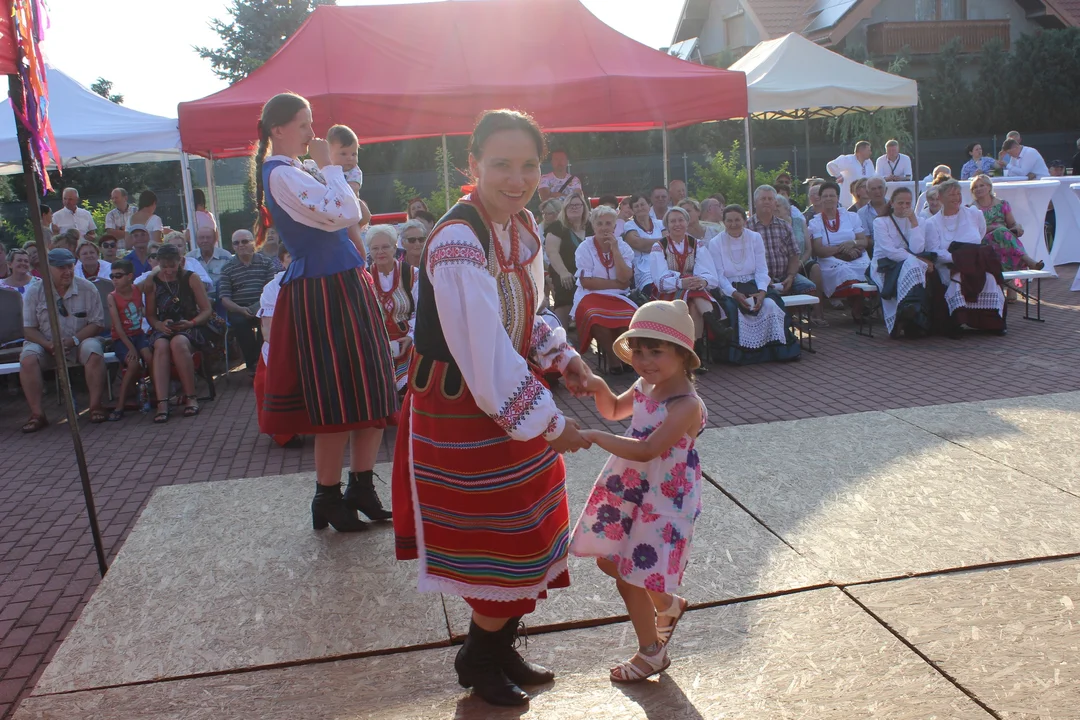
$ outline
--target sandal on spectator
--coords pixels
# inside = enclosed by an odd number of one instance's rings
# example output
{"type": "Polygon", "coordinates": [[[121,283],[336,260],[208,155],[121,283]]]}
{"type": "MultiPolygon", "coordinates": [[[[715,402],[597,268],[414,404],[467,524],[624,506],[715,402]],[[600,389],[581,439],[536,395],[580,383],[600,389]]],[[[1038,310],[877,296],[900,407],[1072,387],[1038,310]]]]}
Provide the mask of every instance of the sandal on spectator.
{"type": "Polygon", "coordinates": [[[167,422],[169,418],[169,400],[163,400],[156,403],[160,411],[154,415],[153,422],[156,424],[163,424],[167,422]],[[160,408],[164,403],[165,407],[165,411],[161,413],[160,408]]]}
{"type": "Polygon", "coordinates": [[[815,317],[811,316],[810,321],[811,324],[816,327],[829,327],[828,321],[823,317],[815,317]]]}
{"type": "Polygon", "coordinates": [[[108,419],[108,415],[103,408],[97,407],[99,408],[91,408],[89,412],[89,419],[92,424],[100,424],[106,422],[108,419]]]}
{"type": "Polygon", "coordinates": [[[670,666],[670,660],[667,653],[667,647],[662,643],[655,643],[659,648],[655,654],[647,655],[639,650],[631,659],[620,664],[610,670],[610,678],[613,682],[624,683],[637,683],[662,672],[670,666]]]}
{"type": "Polygon", "coordinates": [[[123,419],[124,415],[124,409],[120,407],[117,407],[110,412],[108,416],[108,422],[117,422],[123,419]]]}
{"type": "Polygon", "coordinates": [[[36,432],[48,426],[47,418],[43,415],[31,415],[27,422],[21,427],[21,433],[28,434],[36,432]]]}
{"type": "Polygon", "coordinates": [[[657,625],[657,633],[660,640],[665,645],[669,643],[672,636],[679,621],[688,608],[689,604],[687,600],[679,596],[672,594],[672,601],[669,607],[665,610],[656,612],[657,618],[670,618],[670,623],[663,626],[657,625]]]}
{"type": "MultiPolygon", "coordinates": [[[[189,405],[185,405],[183,412],[183,417],[193,417],[199,414],[200,410],[200,406],[196,403],[189,405]]],[[[183,397],[183,402],[194,401],[198,399],[195,395],[187,395],[183,397]]]]}

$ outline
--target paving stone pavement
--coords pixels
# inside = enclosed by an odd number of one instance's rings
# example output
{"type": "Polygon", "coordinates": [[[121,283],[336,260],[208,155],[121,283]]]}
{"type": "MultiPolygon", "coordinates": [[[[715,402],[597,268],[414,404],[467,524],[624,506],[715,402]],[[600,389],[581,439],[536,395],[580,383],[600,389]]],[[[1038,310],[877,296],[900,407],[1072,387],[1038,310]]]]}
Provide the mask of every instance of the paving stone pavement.
{"type": "MultiPolygon", "coordinates": [[[[1080,294],[1069,293],[1076,266],[1058,268],[1061,278],[1044,282],[1043,323],[1024,321],[1022,303],[1011,306],[1007,337],[973,336],[961,340],[927,339],[911,342],[889,340],[879,324],[875,338],[859,337],[842,311],[829,310],[830,327],[818,330],[814,343],[817,354],[805,354],[800,362],[741,368],[720,366],[698,379],[699,391],[709,407],[711,425],[718,427],[888,409],[1026,396],[1080,389],[1080,294]]],[[[28,413],[21,397],[0,391],[0,431],[10,459],[0,475],[0,720],[7,717],[32,687],[96,587],[98,576],[70,435],[54,393],[46,398],[53,425],[30,437],[18,432],[28,413]]],[[[241,371],[227,384],[219,379],[219,399],[205,403],[198,418],[173,417],[162,427],[136,412],[117,424],[90,425],[83,416],[80,425],[105,543],[110,559],[116,554],[154,488],[167,485],[312,471],[314,450],[309,442],[302,450],[282,450],[257,433],[251,384],[241,371]]],[[[560,405],[585,425],[619,427],[601,420],[592,405],[558,392],[560,405]]],[[[392,451],[392,435],[387,435],[379,459],[388,460],[392,451]]],[[[612,387],[628,387],[628,377],[612,387]]]]}

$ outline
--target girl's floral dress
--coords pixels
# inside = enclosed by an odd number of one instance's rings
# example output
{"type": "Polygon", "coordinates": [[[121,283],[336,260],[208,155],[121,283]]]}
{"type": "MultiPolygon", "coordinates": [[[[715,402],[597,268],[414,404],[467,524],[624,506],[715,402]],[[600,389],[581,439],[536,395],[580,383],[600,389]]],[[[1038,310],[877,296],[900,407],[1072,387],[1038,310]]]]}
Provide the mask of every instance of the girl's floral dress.
{"type": "MultiPolygon", "coordinates": [[[[623,581],[657,592],[674,592],[680,584],[688,559],[694,524],[701,510],[701,469],[694,436],[684,435],[675,445],[649,463],[638,463],[611,456],[599,476],[571,539],[570,552],[576,556],[603,557],[613,561],[623,581]]],[[[633,416],[627,436],[638,439],[645,439],[662,424],[667,414],[667,404],[686,395],[674,396],[663,402],[655,402],[642,393],[640,378],[633,388],[633,416]]],[[[702,430],[707,420],[705,407],[702,403],[702,430]]]]}

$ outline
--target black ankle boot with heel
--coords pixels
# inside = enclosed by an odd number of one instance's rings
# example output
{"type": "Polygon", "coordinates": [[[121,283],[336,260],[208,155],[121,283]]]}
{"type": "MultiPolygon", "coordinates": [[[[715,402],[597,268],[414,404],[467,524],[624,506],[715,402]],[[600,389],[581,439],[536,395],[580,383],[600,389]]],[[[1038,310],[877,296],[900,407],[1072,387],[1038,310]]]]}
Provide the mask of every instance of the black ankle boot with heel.
{"type": "Polygon", "coordinates": [[[546,684],[554,680],[555,675],[552,671],[537,664],[526,661],[518,652],[515,646],[518,640],[527,638],[521,616],[510,618],[499,633],[501,637],[501,643],[499,647],[499,659],[503,671],[510,681],[520,686],[529,686],[546,684]]]}
{"type": "Polygon", "coordinates": [[[340,485],[326,485],[316,484],[316,492],[311,505],[313,528],[318,531],[332,525],[337,532],[355,532],[365,530],[368,525],[357,517],[355,510],[351,509],[344,503],[340,485]]]}
{"type": "Polygon", "coordinates": [[[392,512],[384,509],[373,485],[373,470],[350,472],[348,484],[343,497],[345,505],[353,510],[359,511],[373,521],[392,520],[392,512]]]}
{"type": "Polygon", "coordinates": [[[508,678],[503,666],[503,659],[506,627],[498,631],[492,632],[483,630],[475,622],[471,622],[468,636],[456,656],[454,665],[458,675],[459,684],[466,688],[472,688],[475,694],[490,704],[500,706],[526,706],[529,702],[529,696],[514,682],[508,678]]]}

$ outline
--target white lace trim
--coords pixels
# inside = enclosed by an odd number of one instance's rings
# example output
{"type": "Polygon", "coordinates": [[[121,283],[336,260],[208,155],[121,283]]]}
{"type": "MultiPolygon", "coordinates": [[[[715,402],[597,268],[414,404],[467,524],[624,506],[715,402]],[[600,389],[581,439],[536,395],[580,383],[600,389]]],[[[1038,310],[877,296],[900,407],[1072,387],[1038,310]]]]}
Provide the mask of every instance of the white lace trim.
{"type": "MultiPolygon", "coordinates": [[[[914,257],[907,257],[903,263],[897,285],[897,295],[892,299],[881,297],[884,320],[889,333],[893,331],[898,304],[917,286],[925,286],[926,266],[924,262],[914,257]]],[[[878,271],[876,261],[872,265],[871,273],[874,284],[881,288],[885,282],[884,274],[878,271]]]]}
{"type": "Polygon", "coordinates": [[[822,272],[823,288],[826,297],[831,297],[838,287],[848,281],[865,282],[866,278],[866,270],[869,265],[869,259],[864,255],[856,261],[839,261],[834,265],[825,266],[819,263],[822,272]]]}
{"type": "Polygon", "coordinates": [[[969,309],[994,310],[1001,316],[1005,303],[1005,295],[996,283],[993,276],[987,272],[986,281],[975,302],[971,303],[966,301],[961,291],[960,281],[953,279],[945,293],[945,298],[950,315],[960,308],[965,307],[969,309]]]}
{"type": "Polygon", "coordinates": [[[785,330],[786,326],[785,312],[770,298],[766,298],[761,310],[757,315],[746,315],[740,311],[738,321],[738,345],[743,348],[754,350],[761,348],[771,342],[785,342],[786,338],[785,330]]]}

